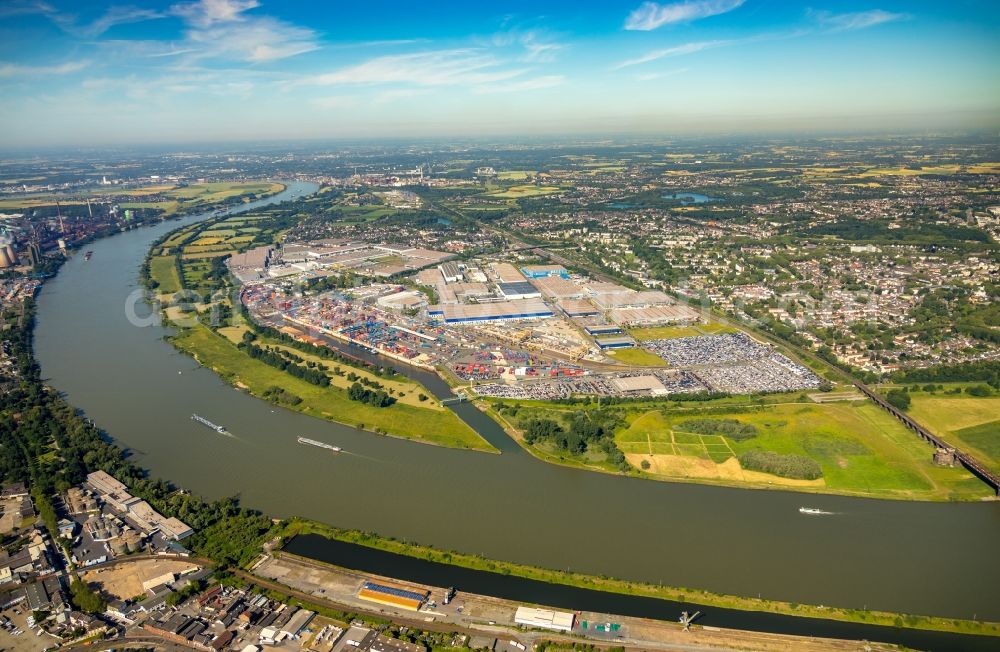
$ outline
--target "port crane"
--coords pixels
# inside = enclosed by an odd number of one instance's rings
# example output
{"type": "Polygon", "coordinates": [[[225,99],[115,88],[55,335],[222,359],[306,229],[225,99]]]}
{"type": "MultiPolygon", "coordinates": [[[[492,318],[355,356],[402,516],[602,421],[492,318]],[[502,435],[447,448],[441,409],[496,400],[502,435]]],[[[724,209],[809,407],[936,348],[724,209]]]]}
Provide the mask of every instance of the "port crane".
{"type": "Polygon", "coordinates": [[[688,611],[683,611],[680,616],[678,622],[681,623],[683,627],[683,631],[689,631],[692,623],[702,614],[698,611],[690,615],[688,611]]]}

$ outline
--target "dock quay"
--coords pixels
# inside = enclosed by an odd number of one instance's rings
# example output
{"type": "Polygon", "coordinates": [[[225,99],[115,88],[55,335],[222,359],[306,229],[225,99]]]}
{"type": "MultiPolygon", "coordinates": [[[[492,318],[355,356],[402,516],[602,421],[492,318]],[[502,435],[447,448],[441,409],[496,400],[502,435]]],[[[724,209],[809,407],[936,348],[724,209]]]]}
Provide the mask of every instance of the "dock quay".
{"type": "MultiPolygon", "coordinates": [[[[777,634],[694,625],[687,633],[676,621],[678,614],[665,613],[663,621],[584,611],[575,612],[576,625],[570,633],[521,627],[515,623],[517,610],[523,603],[467,593],[460,587],[454,600],[447,606],[442,603],[446,588],[405,583],[411,587],[429,592],[429,600],[418,612],[386,605],[375,605],[357,596],[367,582],[398,584],[400,580],[339,568],[280,551],[261,562],[252,574],[241,571],[240,575],[251,582],[326,607],[366,614],[433,631],[457,631],[472,637],[519,641],[529,649],[543,641],[570,642],[583,640],[600,648],[619,646],[632,650],[714,649],[765,652],[794,649],[806,652],[835,652],[859,649],[857,641],[777,634]]],[[[868,642],[868,649],[877,652],[897,650],[896,646],[868,642]]]]}

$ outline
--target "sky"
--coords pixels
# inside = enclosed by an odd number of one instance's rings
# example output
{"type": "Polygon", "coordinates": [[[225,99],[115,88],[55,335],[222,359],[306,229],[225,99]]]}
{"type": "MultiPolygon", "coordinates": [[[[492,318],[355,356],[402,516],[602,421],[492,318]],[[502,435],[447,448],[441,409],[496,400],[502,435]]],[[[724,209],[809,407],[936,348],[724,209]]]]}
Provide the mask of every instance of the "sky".
{"type": "Polygon", "coordinates": [[[1000,121],[1000,2],[955,0],[817,0],[798,3],[775,0],[721,0],[561,2],[427,2],[255,0],[127,0],[123,3],[51,0],[1,0],[0,5],[0,147],[75,146],[329,138],[649,134],[662,135],[999,130],[1000,121]]]}

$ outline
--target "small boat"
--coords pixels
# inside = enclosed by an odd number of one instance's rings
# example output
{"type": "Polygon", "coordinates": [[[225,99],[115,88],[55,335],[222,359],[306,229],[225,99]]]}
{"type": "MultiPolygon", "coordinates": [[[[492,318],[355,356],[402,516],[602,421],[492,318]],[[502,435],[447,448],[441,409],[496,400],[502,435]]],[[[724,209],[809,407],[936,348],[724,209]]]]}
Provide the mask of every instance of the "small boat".
{"type": "Polygon", "coordinates": [[[93,253],[94,252],[87,250],[84,256],[85,261],[89,261],[92,257],[93,253]]]}
{"type": "Polygon", "coordinates": [[[800,507],[799,510],[800,513],[810,515],[832,515],[833,512],[826,511],[815,508],[804,507],[800,507]]]}
{"type": "Polygon", "coordinates": [[[298,443],[326,449],[336,453],[343,451],[340,447],[304,437],[298,437],[297,439],[298,443]]]}
{"type": "Polygon", "coordinates": [[[193,414],[191,418],[196,421],[214,430],[220,434],[226,435],[230,434],[228,430],[225,427],[215,424],[207,419],[196,414],[193,414]]]}

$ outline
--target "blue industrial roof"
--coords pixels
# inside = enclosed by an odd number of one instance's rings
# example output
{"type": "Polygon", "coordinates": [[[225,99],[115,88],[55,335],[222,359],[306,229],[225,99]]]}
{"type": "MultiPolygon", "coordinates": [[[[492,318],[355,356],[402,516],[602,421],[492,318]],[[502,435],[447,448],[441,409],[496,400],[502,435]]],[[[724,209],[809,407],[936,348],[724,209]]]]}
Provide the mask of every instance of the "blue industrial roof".
{"type": "Polygon", "coordinates": [[[503,283],[497,284],[502,294],[506,296],[515,295],[524,295],[541,294],[533,285],[525,281],[518,281],[520,282],[503,283]]]}

